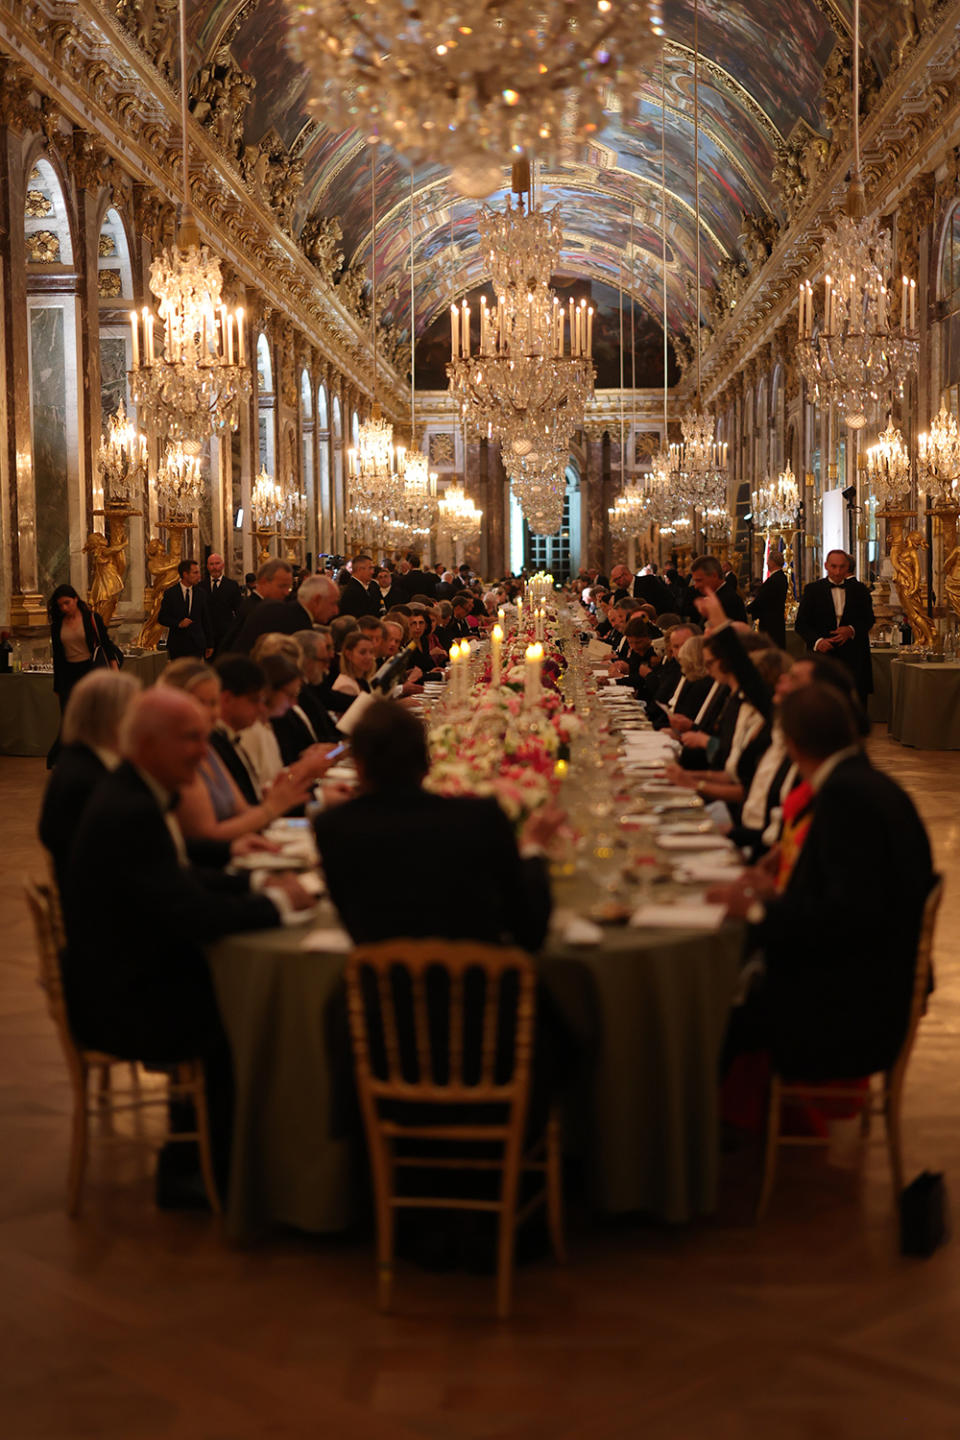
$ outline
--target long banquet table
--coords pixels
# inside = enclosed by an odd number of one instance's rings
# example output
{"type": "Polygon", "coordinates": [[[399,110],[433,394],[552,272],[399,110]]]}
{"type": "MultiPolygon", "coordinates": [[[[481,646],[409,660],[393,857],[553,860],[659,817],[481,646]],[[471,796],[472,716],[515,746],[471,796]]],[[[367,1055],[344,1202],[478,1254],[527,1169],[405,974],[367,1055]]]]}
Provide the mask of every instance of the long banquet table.
{"type": "MultiPolygon", "coordinates": [[[[674,1223],[711,1213],[715,1209],[718,1168],[717,1059],[739,968],[742,940],[740,927],[729,925],[717,932],[607,928],[600,946],[580,949],[551,939],[537,962],[540,974],[582,1046],[583,1067],[566,1100],[566,1148],[585,1159],[596,1209],[607,1215],[642,1212],[674,1223]]],[[[236,1085],[235,1134],[227,1230],[233,1239],[249,1238],[274,1223],[322,1233],[345,1229],[357,1213],[361,1135],[343,1133],[335,1056],[345,954],[302,949],[308,929],[335,925],[333,909],[326,903],[311,925],[236,936],[211,948],[210,962],[234,1058],[236,1085]]]]}

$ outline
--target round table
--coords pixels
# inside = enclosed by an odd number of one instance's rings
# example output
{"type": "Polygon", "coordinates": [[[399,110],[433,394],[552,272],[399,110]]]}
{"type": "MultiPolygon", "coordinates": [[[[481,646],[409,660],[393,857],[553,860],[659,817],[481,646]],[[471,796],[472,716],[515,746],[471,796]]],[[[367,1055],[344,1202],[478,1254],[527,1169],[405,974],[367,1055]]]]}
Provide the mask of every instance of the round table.
{"type": "MultiPolygon", "coordinates": [[[[578,1038],[582,1067],[565,1100],[565,1146],[586,1160],[596,1209],[605,1214],[644,1212],[671,1222],[684,1222],[715,1209],[718,1171],[717,1061],[740,966],[742,931],[730,924],[717,932],[608,928],[596,948],[573,948],[551,940],[537,960],[538,972],[578,1038]]],[[[303,949],[308,929],[336,925],[333,909],[325,902],[312,925],[234,936],[210,948],[210,964],[234,1058],[236,1089],[234,1148],[226,1231],[234,1239],[247,1238],[276,1223],[318,1232],[343,1230],[356,1213],[363,1140],[350,1107],[342,981],[346,953],[303,949]]]]}
{"type": "Polygon", "coordinates": [[[891,700],[890,735],[904,745],[926,750],[960,749],[960,662],[925,663],[904,658],[891,663],[891,700]]]}

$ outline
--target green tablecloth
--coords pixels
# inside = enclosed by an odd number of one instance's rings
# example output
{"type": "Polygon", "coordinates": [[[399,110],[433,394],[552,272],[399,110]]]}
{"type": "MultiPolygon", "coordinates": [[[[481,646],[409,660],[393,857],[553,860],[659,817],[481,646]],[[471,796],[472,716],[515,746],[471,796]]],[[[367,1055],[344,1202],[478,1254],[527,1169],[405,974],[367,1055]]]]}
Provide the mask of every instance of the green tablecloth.
{"type": "Polygon", "coordinates": [[[899,659],[891,664],[891,700],[890,735],[903,744],[920,749],[960,749],[960,663],[925,663],[899,659]]]}
{"type": "MultiPolygon", "coordinates": [[[[615,929],[594,949],[548,948],[538,962],[539,971],[584,1048],[584,1073],[568,1101],[568,1143],[589,1159],[596,1206],[605,1213],[646,1212],[677,1223],[715,1209],[718,1164],[717,1059],[738,972],[742,940],[739,929],[730,925],[718,934],[615,929]]],[[[356,1148],[363,1142],[331,1136],[332,1084],[327,1036],[340,991],[345,955],[302,951],[303,930],[295,928],[234,937],[211,948],[211,963],[221,1010],[233,1050],[237,1090],[233,1164],[227,1226],[230,1236],[243,1239],[276,1222],[316,1232],[342,1230],[354,1214],[356,1148]]],[[[333,925],[332,912],[315,924],[333,925]]]]}
{"type": "MultiPolygon", "coordinates": [[[[23,756],[46,756],[59,730],[60,718],[59,703],[54,693],[52,672],[24,672],[0,676],[0,754],[23,756]]],[[[153,684],[167,660],[166,651],[125,657],[124,669],[139,678],[144,686],[153,684]]]]}
{"type": "Polygon", "coordinates": [[[873,689],[868,701],[868,716],[873,723],[889,724],[891,711],[891,662],[900,652],[892,647],[878,647],[871,650],[873,689]]]}

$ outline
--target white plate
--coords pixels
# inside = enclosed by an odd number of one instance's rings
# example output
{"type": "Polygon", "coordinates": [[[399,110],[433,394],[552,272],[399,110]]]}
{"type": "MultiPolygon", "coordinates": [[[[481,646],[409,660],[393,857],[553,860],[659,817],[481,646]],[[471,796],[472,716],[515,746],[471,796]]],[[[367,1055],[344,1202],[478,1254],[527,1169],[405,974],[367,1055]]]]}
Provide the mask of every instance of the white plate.
{"type": "Polygon", "coordinates": [[[705,834],[693,835],[670,833],[661,833],[656,836],[656,843],[660,849],[696,853],[719,850],[732,850],[731,842],[725,837],[718,834],[705,834]]]}

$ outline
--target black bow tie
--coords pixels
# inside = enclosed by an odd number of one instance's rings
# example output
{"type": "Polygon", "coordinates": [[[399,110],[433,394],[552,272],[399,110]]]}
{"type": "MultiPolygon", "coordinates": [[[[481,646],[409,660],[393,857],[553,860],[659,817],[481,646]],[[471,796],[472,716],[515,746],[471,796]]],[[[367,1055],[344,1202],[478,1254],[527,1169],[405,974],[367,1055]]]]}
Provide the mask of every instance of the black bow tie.
{"type": "Polygon", "coordinates": [[[845,582],[838,583],[836,582],[829,582],[832,589],[837,590],[845,590],[845,582]]]}

